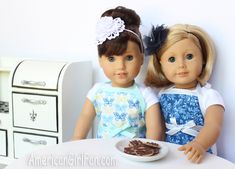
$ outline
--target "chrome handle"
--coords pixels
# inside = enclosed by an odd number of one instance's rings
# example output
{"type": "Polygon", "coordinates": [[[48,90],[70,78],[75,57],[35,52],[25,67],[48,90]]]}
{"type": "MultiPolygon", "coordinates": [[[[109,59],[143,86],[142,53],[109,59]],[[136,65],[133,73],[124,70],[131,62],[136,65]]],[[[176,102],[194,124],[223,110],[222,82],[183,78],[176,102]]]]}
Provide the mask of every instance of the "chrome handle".
{"type": "Polygon", "coordinates": [[[23,141],[26,142],[36,145],[47,145],[47,142],[44,140],[37,140],[39,141],[35,140],[32,140],[28,138],[23,138],[23,141]]]}
{"type": "Polygon", "coordinates": [[[24,98],[23,98],[20,100],[24,103],[28,103],[36,105],[40,104],[45,105],[47,102],[44,100],[36,100],[24,98]]]}
{"type": "Polygon", "coordinates": [[[44,81],[34,81],[22,80],[21,83],[22,85],[26,85],[37,86],[45,86],[46,84],[46,82],[44,81]]]}

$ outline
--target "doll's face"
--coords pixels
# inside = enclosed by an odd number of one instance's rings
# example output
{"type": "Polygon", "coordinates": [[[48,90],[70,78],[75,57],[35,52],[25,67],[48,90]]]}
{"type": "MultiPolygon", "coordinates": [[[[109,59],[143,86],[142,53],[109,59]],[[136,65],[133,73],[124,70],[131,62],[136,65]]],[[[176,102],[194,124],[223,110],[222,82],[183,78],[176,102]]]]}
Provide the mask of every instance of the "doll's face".
{"type": "Polygon", "coordinates": [[[119,56],[113,55],[114,56],[110,56],[102,55],[99,59],[100,65],[102,68],[107,78],[108,77],[112,82],[112,86],[115,87],[130,87],[133,83],[135,78],[138,74],[143,63],[143,55],[140,51],[138,44],[134,42],[130,41],[128,41],[127,48],[126,52],[119,56]]]}
{"type": "Polygon", "coordinates": [[[202,62],[202,53],[200,49],[194,43],[191,39],[185,39],[176,43],[166,50],[161,57],[160,61],[163,73],[170,82],[174,83],[176,88],[187,88],[185,89],[195,88],[197,84],[197,76],[198,78],[201,73],[203,60],[202,62]]]}

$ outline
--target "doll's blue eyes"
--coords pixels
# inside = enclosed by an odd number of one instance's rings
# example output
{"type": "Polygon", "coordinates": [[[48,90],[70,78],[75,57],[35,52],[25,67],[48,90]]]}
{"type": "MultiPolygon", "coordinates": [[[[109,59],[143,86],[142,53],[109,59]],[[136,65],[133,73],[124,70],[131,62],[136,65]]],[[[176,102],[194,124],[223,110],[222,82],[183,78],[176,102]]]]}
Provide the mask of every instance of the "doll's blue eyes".
{"type": "MultiPolygon", "coordinates": [[[[193,58],[193,54],[187,54],[185,58],[188,60],[192,60],[193,58]]],[[[176,61],[176,58],[172,56],[173,57],[169,57],[168,60],[168,61],[172,63],[176,61]]]]}
{"type": "Polygon", "coordinates": [[[189,60],[193,59],[193,54],[187,54],[186,56],[187,60],[189,60]]]}
{"type": "MultiPolygon", "coordinates": [[[[131,61],[135,58],[131,55],[127,55],[126,57],[125,55],[125,59],[128,61],[131,61]]],[[[108,56],[107,58],[109,62],[114,62],[115,61],[115,57],[113,56],[108,56]]]]}
{"type": "Polygon", "coordinates": [[[168,61],[171,62],[175,62],[176,58],[175,60],[175,57],[172,57],[168,58],[168,61]]]}
{"type": "Polygon", "coordinates": [[[127,57],[126,55],[126,60],[130,61],[133,60],[133,56],[132,55],[128,55],[127,57]]]}
{"type": "Polygon", "coordinates": [[[109,56],[107,57],[109,62],[114,62],[115,60],[116,59],[112,56],[109,56]]]}

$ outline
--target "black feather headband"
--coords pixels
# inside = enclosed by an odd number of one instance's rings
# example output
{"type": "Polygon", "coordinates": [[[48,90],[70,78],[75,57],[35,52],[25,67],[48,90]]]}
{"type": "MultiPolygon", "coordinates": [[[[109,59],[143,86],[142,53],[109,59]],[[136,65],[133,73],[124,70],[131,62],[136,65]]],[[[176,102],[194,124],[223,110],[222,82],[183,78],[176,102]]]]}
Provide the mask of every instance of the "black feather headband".
{"type": "Polygon", "coordinates": [[[145,46],[145,54],[148,55],[156,54],[160,49],[165,41],[168,33],[169,31],[169,29],[168,29],[162,25],[160,26],[153,27],[155,26],[153,26],[151,31],[150,32],[149,36],[144,36],[144,39],[143,39],[145,46]]]}

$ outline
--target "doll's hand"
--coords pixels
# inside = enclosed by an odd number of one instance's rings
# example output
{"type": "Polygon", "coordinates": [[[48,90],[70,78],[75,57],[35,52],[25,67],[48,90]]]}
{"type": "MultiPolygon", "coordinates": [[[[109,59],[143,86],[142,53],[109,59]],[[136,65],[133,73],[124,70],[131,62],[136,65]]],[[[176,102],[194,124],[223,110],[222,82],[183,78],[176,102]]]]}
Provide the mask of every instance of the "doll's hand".
{"type": "Polygon", "coordinates": [[[195,140],[194,140],[190,142],[189,143],[178,148],[178,150],[183,151],[184,151],[184,154],[188,154],[188,160],[189,160],[194,163],[200,163],[204,155],[206,150],[205,150],[203,146],[195,140]]]}

